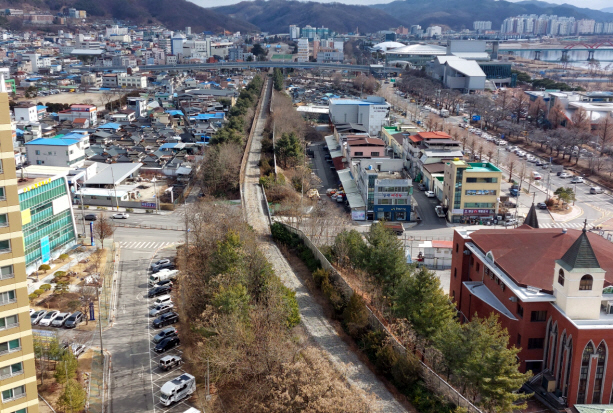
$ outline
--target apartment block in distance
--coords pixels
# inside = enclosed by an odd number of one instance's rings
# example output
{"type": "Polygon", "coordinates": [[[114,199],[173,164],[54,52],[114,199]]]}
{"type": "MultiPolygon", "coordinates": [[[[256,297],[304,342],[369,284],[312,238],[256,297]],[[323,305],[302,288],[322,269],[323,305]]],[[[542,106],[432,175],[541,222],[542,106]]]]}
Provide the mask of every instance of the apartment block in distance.
{"type": "Polygon", "coordinates": [[[24,245],[20,207],[19,203],[15,165],[13,158],[13,147],[8,97],[3,77],[0,74],[0,229],[0,398],[0,411],[8,413],[38,413],[38,402],[32,332],[29,314],[29,304],[25,266],[24,245]]]}

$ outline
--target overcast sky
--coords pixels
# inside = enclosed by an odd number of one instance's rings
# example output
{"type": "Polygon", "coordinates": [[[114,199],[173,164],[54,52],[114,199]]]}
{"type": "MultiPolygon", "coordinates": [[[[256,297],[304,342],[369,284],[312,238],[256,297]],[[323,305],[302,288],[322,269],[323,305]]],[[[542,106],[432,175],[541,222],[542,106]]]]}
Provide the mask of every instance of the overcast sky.
{"type": "MultiPolygon", "coordinates": [[[[585,7],[599,10],[608,7],[613,7],[613,1],[609,0],[545,0],[550,3],[561,4],[567,3],[579,7],[585,7]]],[[[189,0],[203,7],[213,7],[234,4],[239,2],[242,0],[189,0]]],[[[324,3],[339,2],[347,4],[354,4],[365,5],[381,3],[389,3],[389,0],[314,0],[324,3]]],[[[512,1],[521,1],[519,0],[509,0],[512,1]]]]}

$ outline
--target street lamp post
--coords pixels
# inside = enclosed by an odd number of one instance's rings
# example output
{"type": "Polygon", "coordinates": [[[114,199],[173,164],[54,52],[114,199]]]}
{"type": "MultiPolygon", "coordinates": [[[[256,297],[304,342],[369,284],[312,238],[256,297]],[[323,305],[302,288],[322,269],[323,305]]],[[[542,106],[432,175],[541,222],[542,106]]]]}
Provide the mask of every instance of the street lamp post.
{"type": "Polygon", "coordinates": [[[158,211],[158,201],[157,188],[156,184],[157,180],[154,176],[151,181],[152,182],[154,183],[154,190],[155,208],[155,212],[157,215],[158,211]]]}

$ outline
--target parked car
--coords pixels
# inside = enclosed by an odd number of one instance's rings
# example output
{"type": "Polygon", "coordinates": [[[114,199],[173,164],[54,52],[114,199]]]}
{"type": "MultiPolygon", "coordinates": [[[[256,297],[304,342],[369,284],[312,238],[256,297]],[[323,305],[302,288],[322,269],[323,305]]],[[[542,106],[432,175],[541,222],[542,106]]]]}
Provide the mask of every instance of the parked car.
{"type": "Polygon", "coordinates": [[[175,265],[171,262],[167,262],[169,263],[164,263],[154,267],[152,267],[152,272],[155,273],[159,272],[160,270],[167,269],[174,269],[175,267],[175,265]]]}
{"type": "Polygon", "coordinates": [[[600,194],[604,192],[603,188],[599,187],[600,186],[590,187],[590,194],[600,194]]]}
{"type": "Polygon", "coordinates": [[[571,179],[570,183],[583,183],[584,181],[584,179],[583,178],[579,176],[576,176],[571,179]]]}
{"type": "Polygon", "coordinates": [[[506,220],[504,224],[505,226],[516,225],[518,223],[517,219],[513,218],[506,220]]]}
{"type": "Polygon", "coordinates": [[[159,366],[161,370],[166,371],[170,370],[171,369],[176,366],[177,367],[181,365],[183,361],[182,360],[180,356],[174,355],[169,355],[161,358],[159,362],[159,366]]]}
{"type": "Polygon", "coordinates": [[[64,324],[66,328],[76,328],[83,320],[84,322],[84,316],[82,312],[78,311],[77,311],[68,317],[68,318],[64,324]]]}
{"type": "Polygon", "coordinates": [[[421,183],[419,183],[418,186],[419,190],[425,191],[426,189],[426,188],[425,184],[421,183]]]}
{"type": "Polygon", "coordinates": [[[173,280],[169,279],[168,279],[157,282],[153,287],[153,288],[158,287],[164,286],[165,285],[169,285],[171,288],[173,285],[173,280]]]}
{"type": "Polygon", "coordinates": [[[154,351],[158,353],[162,353],[167,351],[179,345],[180,344],[180,340],[179,338],[175,336],[176,337],[168,337],[159,342],[154,349],[154,351]]]}
{"type": "Polygon", "coordinates": [[[125,213],[115,213],[117,214],[113,214],[112,217],[114,219],[125,219],[129,218],[129,214],[125,213]]]}
{"type": "Polygon", "coordinates": [[[570,173],[566,172],[561,172],[558,176],[561,178],[570,178],[572,175],[570,173]]]}
{"type": "Polygon", "coordinates": [[[519,190],[516,188],[511,188],[510,191],[511,196],[517,197],[519,193],[519,190]]]}
{"type": "Polygon", "coordinates": [[[425,193],[426,197],[430,198],[434,198],[435,197],[435,193],[432,191],[426,191],[425,193]]]}
{"type": "Polygon", "coordinates": [[[78,358],[79,354],[80,355],[85,351],[86,347],[84,344],[74,343],[64,343],[62,347],[63,350],[68,350],[68,349],[78,358]]]}
{"type": "Polygon", "coordinates": [[[41,326],[50,326],[52,321],[57,317],[60,312],[55,310],[51,310],[53,311],[50,311],[40,320],[38,324],[41,326]]]}
{"type": "Polygon", "coordinates": [[[168,337],[177,336],[178,334],[177,329],[174,327],[167,327],[159,332],[158,334],[154,336],[153,341],[156,344],[168,337]]]}
{"type": "Polygon", "coordinates": [[[84,219],[88,221],[95,221],[97,220],[97,216],[94,214],[88,214],[84,216],[84,219]]]}
{"type": "Polygon", "coordinates": [[[40,310],[35,312],[30,316],[31,318],[31,323],[32,325],[36,325],[45,315],[47,312],[44,310],[40,310]]]}
{"type": "Polygon", "coordinates": [[[59,313],[54,319],[51,323],[51,326],[56,327],[62,327],[67,319],[69,318],[71,314],[69,313],[59,313]]]}
{"type": "Polygon", "coordinates": [[[542,209],[547,209],[547,207],[546,203],[542,202],[540,202],[536,204],[537,208],[542,209]]]}
{"type": "Polygon", "coordinates": [[[160,265],[171,262],[170,259],[163,259],[156,261],[157,262],[151,264],[151,268],[153,268],[160,265]]]}
{"type": "Polygon", "coordinates": [[[166,294],[169,294],[171,291],[171,287],[168,285],[163,285],[165,286],[157,287],[153,288],[148,291],[148,298],[151,298],[166,294]]]}
{"type": "Polygon", "coordinates": [[[157,305],[157,306],[150,310],[149,315],[151,317],[155,317],[160,316],[160,315],[171,311],[174,306],[172,302],[168,302],[166,303],[157,305]]]}
{"type": "Polygon", "coordinates": [[[177,313],[173,312],[169,312],[155,319],[152,324],[154,328],[159,328],[174,324],[175,323],[179,321],[179,317],[177,313]]]}

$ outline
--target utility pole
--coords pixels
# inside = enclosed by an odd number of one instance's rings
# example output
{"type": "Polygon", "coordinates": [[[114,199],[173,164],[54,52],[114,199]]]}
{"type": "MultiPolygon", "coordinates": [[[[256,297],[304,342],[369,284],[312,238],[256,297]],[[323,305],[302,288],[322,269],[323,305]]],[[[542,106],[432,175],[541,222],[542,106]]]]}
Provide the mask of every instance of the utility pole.
{"type": "Polygon", "coordinates": [[[116,183],[114,178],[114,174],[112,165],[110,165],[112,177],[113,183],[114,192],[116,203],[116,210],[119,211],[118,198],[117,199],[116,183]]]}
{"type": "Polygon", "coordinates": [[[85,238],[86,232],[86,225],[84,215],[84,209],[83,196],[82,187],[80,190],[81,212],[82,214],[83,235],[85,238]]]}

